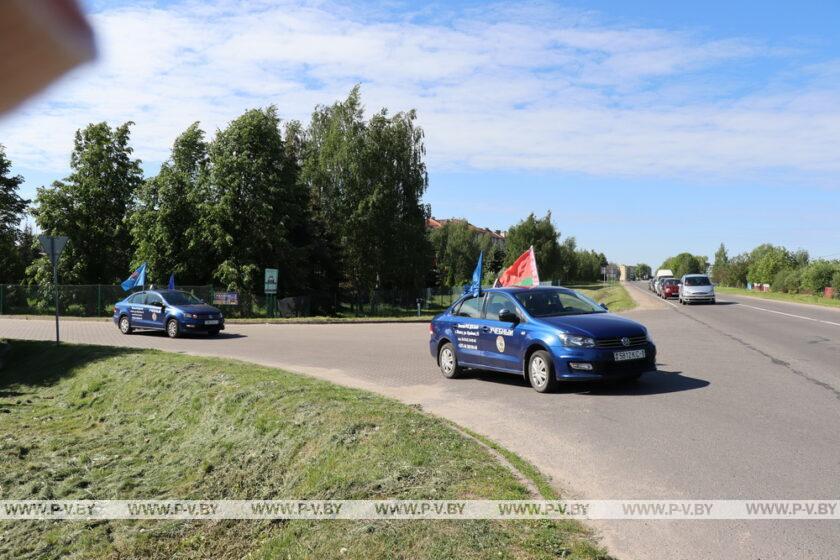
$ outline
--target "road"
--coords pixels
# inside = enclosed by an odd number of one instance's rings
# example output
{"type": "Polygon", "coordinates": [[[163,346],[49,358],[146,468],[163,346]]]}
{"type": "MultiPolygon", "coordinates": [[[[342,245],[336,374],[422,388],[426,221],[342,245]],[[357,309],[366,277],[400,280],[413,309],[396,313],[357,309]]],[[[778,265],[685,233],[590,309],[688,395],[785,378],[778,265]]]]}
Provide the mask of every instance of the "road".
{"type": "MultiPolygon", "coordinates": [[[[514,376],[481,372],[461,380],[443,380],[427,351],[428,330],[426,324],[300,325],[231,325],[222,338],[170,340],[158,334],[120,335],[111,322],[65,321],[62,326],[66,341],[144,347],[237,358],[280,367],[385,394],[448,418],[496,440],[534,463],[567,491],[567,496],[594,499],[627,498],[650,499],[838,499],[840,490],[840,311],[732,296],[719,296],[718,305],[684,307],[658,300],[640,286],[627,287],[643,305],[626,315],[647,325],[658,345],[659,373],[645,377],[636,386],[572,386],[552,395],[539,395],[514,376]]],[[[593,523],[611,552],[622,559],[706,559],[836,558],[840,549],[840,524],[835,521],[614,521],[593,523]]],[[[0,337],[50,339],[54,330],[50,321],[0,319],[0,337]]]]}

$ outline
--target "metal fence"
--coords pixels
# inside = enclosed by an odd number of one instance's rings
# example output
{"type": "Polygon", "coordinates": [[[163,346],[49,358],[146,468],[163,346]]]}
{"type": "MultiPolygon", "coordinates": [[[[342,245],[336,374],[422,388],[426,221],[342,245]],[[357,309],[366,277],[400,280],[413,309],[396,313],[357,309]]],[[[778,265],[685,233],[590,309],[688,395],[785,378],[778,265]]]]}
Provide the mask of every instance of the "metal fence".
{"type": "MultiPolygon", "coordinates": [[[[461,288],[428,288],[418,291],[394,290],[379,290],[363,293],[344,291],[337,293],[314,293],[299,295],[280,296],[240,293],[238,305],[218,305],[228,317],[255,318],[282,317],[304,317],[319,315],[362,317],[405,316],[434,314],[448,307],[460,296],[461,288]]],[[[112,315],[114,304],[126,297],[127,293],[118,285],[58,285],[60,314],[67,316],[92,317],[107,317],[112,315]]],[[[54,287],[50,285],[0,285],[0,315],[51,315],[55,313],[54,287]]],[[[210,285],[202,286],[178,286],[177,289],[191,293],[212,305],[217,291],[225,291],[210,285]]]]}

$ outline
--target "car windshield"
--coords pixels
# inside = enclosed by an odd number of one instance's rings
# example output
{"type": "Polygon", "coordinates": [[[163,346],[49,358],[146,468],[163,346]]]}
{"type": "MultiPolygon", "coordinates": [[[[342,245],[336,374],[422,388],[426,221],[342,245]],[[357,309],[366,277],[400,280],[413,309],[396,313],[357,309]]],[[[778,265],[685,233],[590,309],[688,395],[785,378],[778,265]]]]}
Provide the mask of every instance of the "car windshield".
{"type": "Polygon", "coordinates": [[[170,305],[193,305],[202,303],[200,299],[189,293],[178,291],[166,291],[160,293],[170,305]]]}
{"type": "Polygon", "coordinates": [[[597,303],[575,292],[563,290],[541,290],[525,291],[516,293],[515,297],[530,315],[534,317],[544,317],[602,313],[606,312],[597,303]]]}
{"type": "Polygon", "coordinates": [[[686,277],[684,281],[684,285],[689,286],[703,286],[710,285],[710,281],[708,277],[702,276],[696,277],[686,277]]]}
{"type": "Polygon", "coordinates": [[[678,283],[676,279],[668,279],[663,282],[666,285],[674,285],[678,283]]]}

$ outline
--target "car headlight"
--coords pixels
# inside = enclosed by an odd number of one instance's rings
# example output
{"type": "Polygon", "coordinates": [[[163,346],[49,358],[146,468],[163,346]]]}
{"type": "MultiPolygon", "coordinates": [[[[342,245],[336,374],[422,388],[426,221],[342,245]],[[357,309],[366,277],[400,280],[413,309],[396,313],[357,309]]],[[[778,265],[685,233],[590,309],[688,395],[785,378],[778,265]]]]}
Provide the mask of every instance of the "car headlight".
{"type": "Polygon", "coordinates": [[[185,316],[188,318],[197,319],[198,317],[198,315],[196,314],[185,313],[185,316]]]}
{"type": "Polygon", "coordinates": [[[567,334],[563,333],[558,336],[564,346],[571,347],[575,347],[590,348],[595,346],[595,342],[593,338],[589,337],[567,334]]]}

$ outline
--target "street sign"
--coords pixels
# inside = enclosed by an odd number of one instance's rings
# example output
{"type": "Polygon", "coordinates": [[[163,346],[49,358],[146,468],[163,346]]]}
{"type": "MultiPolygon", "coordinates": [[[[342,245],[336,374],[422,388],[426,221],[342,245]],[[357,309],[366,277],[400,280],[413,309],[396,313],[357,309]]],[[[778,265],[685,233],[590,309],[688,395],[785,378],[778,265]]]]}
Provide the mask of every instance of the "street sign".
{"type": "Polygon", "coordinates": [[[59,331],[59,293],[57,267],[58,259],[68,240],[67,236],[54,236],[40,235],[39,240],[45,252],[50,259],[53,270],[53,287],[55,295],[55,308],[56,344],[58,345],[60,340],[59,331]]]}
{"type": "Polygon", "coordinates": [[[266,268],[265,271],[264,294],[269,295],[277,293],[278,274],[278,269],[266,268]]]}
{"type": "Polygon", "coordinates": [[[69,238],[65,236],[54,236],[40,235],[39,240],[44,251],[50,259],[51,263],[55,266],[59,257],[65,246],[69,238]]]}

